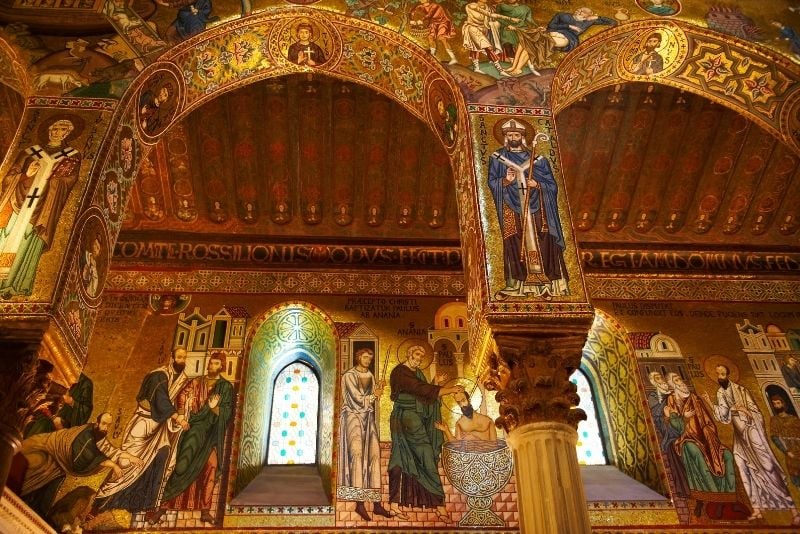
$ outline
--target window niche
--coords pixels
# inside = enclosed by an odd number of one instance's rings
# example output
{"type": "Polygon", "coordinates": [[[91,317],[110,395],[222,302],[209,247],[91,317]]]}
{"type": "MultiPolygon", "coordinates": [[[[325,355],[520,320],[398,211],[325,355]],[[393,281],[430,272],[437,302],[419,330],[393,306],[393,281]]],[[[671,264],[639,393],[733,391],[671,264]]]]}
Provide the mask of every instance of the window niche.
{"type": "Polygon", "coordinates": [[[298,359],[281,370],[276,377],[273,386],[272,408],[270,417],[267,465],[316,464],[319,402],[319,381],[316,373],[312,366],[298,359]]]}
{"type": "Polygon", "coordinates": [[[578,368],[569,379],[577,386],[577,392],[580,398],[579,408],[586,413],[587,419],[579,423],[577,430],[578,434],[577,453],[579,463],[583,465],[606,465],[608,462],[604,436],[597,405],[595,400],[596,396],[592,383],[584,370],[578,368]]]}
{"type": "Polygon", "coordinates": [[[332,488],[334,409],[337,357],[336,327],[330,318],[313,305],[301,302],[289,302],[275,307],[253,322],[255,330],[249,343],[248,360],[243,387],[243,397],[240,427],[239,457],[235,459],[236,467],[231,505],[318,505],[331,503],[332,488]],[[308,479],[308,473],[318,475],[319,491],[305,493],[292,478],[298,472],[298,479],[308,479]],[[282,487],[264,488],[277,479],[274,475],[276,469],[280,471],[282,487]]]}

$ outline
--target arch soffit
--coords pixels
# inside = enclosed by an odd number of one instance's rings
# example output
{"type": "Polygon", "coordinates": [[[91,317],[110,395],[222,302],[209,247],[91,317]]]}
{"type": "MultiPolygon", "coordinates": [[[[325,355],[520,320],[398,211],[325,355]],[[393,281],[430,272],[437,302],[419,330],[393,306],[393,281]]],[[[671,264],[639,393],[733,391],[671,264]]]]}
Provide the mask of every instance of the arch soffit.
{"type": "Polygon", "coordinates": [[[608,86],[628,82],[649,82],[666,85],[694,93],[733,110],[752,120],[800,154],[800,73],[800,67],[784,56],[741,39],[679,21],[645,20],[617,26],[589,38],[564,58],[557,68],[553,79],[551,101],[554,115],[588,94],[608,86]],[[663,70],[650,74],[636,74],[635,57],[643,51],[647,37],[656,32],[660,34],[662,43],[656,50],[663,58],[663,70]]]}
{"type": "MultiPolygon", "coordinates": [[[[325,324],[330,330],[330,337],[333,341],[335,347],[338,347],[339,336],[334,322],[324,310],[313,304],[305,301],[286,301],[272,307],[262,313],[252,321],[247,333],[245,340],[245,348],[243,353],[249,361],[253,348],[253,344],[261,330],[271,321],[279,320],[282,314],[288,312],[295,310],[302,310],[311,313],[325,324]]],[[[322,369],[323,365],[332,365],[331,369],[335,369],[335,362],[317,362],[322,369]]],[[[298,348],[305,351],[302,347],[303,343],[299,343],[298,348]]]]}
{"type": "MultiPolygon", "coordinates": [[[[320,359],[316,362],[305,344],[299,343],[288,352],[288,356],[297,355],[299,351],[308,355],[310,360],[315,362],[323,376],[319,376],[321,391],[329,391],[332,396],[335,385],[334,378],[337,362],[339,339],[334,322],[323,310],[311,303],[302,301],[286,301],[269,308],[251,321],[246,337],[243,352],[241,403],[237,406],[234,419],[234,432],[237,449],[235,461],[231,463],[231,482],[228,488],[228,499],[245,487],[257,473],[266,450],[265,418],[271,404],[268,400],[271,394],[272,382],[283,367],[291,363],[290,358],[268,361],[264,360],[254,360],[253,355],[254,345],[262,331],[270,329],[273,323],[280,321],[283,315],[295,311],[311,313],[328,331],[322,334],[326,339],[324,354],[319,354],[320,359]],[[263,386],[269,381],[269,387],[263,386]]],[[[277,340],[272,345],[281,344],[277,340]]],[[[331,421],[328,426],[333,427],[331,421]]]]}
{"type": "MultiPolygon", "coordinates": [[[[128,114],[136,106],[131,97],[147,86],[158,71],[169,70],[179,76],[184,95],[169,125],[183,118],[194,109],[223,94],[258,81],[299,73],[324,75],[365,86],[395,101],[438,133],[444,147],[451,156],[460,149],[465,138],[467,106],[449,71],[415,43],[400,34],[372,23],[331,12],[294,6],[260,13],[214,27],[169,49],[143,71],[130,86],[120,104],[117,116],[128,114]],[[315,68],[297,65],[286,58],[281,46],[297,22],[306,19],[315,23],[325,31],[329,39],[330,59],[315,68]],[[433,89],[446,98],[451,98],[458,111],[458,139],[450,146],[441,139],[428,102],[433,89]]],[[[153,144],[168,128],[164,128],[158,135],[145,140],[145,144],[153,144]]]]}
{"type": "MultiPolygon", "coordinates": [[[[168,50],[135,79],[121,99],[109,125],[110,134],[104,140],[90,178],[92,186],[85,198],[95,198],[89,202],[103,204],[98,185],[107,174],[118,175],[122,167],[117,148],[123,136],[119,132],[126,128],[134,129],[138,146],[136,167],[155,143],[176,123],[197,107],[225,93],[258,81],[293,74],[304,73],[324,75],[368,87],[396,102],[422,121],[438,135],[449,156],[454,178],[461,232],[466,258],[485,258],[485,248],[478,225],[479,213],[467,108],[464,98],[448,71],[426,51],[402,35],[372,23],[328,11],[294,7],[266,11],[212,28],[168,50]],[[301,19],[310,19],[327,31],[331,39],[329,60],[315,68],[300,66],[288,61],[277,42],[301,19]],[[144,132],[139,121],[139,100],[145,91],[157,89],[166,77],[177,85],[177,103],[167,123],[153,136],[144,132]],[[456,107],[455,141],[448,145],[445,141],[442,120],[436,107],[436,96],[442,96],[456,107]]],[[[484,261],[467,261],[467,276],[481,283],[471,284],[469,298],[471,310],[478,310],[487,292],[484,261]]],[[[134,176],[125,180],[120,192],[120,205],[126,204],[134,176]]],[[[119,222],[109,224],[110,242],[115,242],[121,226],[119,222]]]]}
{"type": "Polygon", "coordinates": [[[33,87],[26,61],[16,46],[8,41],[5,36],[0,33],[0,82],[12,88],[25,98],[33,94],[33,87]]]}

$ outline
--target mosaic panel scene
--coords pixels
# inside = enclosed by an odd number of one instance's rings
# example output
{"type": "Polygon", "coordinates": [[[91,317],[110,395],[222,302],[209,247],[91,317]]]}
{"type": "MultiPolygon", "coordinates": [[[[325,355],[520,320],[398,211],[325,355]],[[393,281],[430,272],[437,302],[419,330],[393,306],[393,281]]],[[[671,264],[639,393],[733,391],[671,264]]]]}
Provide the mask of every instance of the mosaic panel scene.
{"type": "Polygon", "coordinates": [[[790,533],[800,527],[800,3],[789,0],[0,0],[0,363],[0,532],[296,532],[725,533],[790,533]]]}

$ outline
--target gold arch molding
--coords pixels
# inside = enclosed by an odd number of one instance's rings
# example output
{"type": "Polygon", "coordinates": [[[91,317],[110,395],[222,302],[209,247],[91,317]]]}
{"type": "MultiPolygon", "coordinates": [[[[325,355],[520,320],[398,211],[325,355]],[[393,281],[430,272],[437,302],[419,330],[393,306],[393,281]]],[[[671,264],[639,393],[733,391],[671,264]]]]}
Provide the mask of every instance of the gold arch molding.
{"type": "Polygon", "coordinates": [[[7,39],[0,35],[0,83],[7,85],[24,97],[30,96],[33,92],[33,87],[28,68],[17,47],[7,41],[7,39]]]}
{"type": "MultiPolygon", "coordinates": [[[[122,218],[114,219],[104,191],[106,182],[115,180],[119,185],[119,205],[125,205],[140,162],[172,125],[203,104],[225,93],[258,81],[299,73],[319,74],[366,86],[400,104],[435,132],[448,153],[455,181],[461,236],[480,236],[475,170],[472,166],[468,113],[463,97],[448,71],[427,52],[397,33],[368,22],[323,10],[292,7],[262,13],[229,22],[208,30],[167,51],[137,77],[119,103],[91,174],[82,209],[97,206],[106,214],[109,242],[113,247],[119,233],[122,218]],[[315,66],[300,63],[289,58],[289,48],[297,36],[297,25],[304,21],[313,27],[314,42],[321,48],[325,59],[315,66]],[[455,107],[457,118],[454,135],[446,130],[438,102],[455,107]],[[163,97],[167,98],[155,105],[153,99],[163,97]]],[[[488,298],[485,261],[469,261],[465,275],[475,281],[468,297],[473,314],[479,314],[488,298]]],[[[466,257],[485,258],[485,247],[482,239],[464,239],[466,257]]]]}
{"type": "Polygon", "coordinates": [[[174,103],[178,105],[174,113],[160,131],[138,129],[141,141],[152,145],[168,127],[196,108],[224,93],[261,80],[299,73],[320,74],[363,85],[396,101],[428,125],[437,133],[448,153],[453,154],[459,147],[459,142],[446,142],[436,117],[436,97],[454,105],[458,111],[458,130],[461,135],[467,128],[467,109],[461,94],[448,72],[436,61],[403,36],[370,23],[325,11],[294,8],[267,12],[218,26],[180,44],[167,52],[140,74],[129,93],[138,101],[144,93],[163,87],[165,73],[170,72],[180,84],[174,103]],[[310,24],[314,29],[312,44],[317,44],[324,54],[325,60],[313,67],[291,60],[289,50],[300,23],[310,24]]]}
{"type": "Polygon", "coordinates": [[[783,141],[800,155],[800,68],[785,57],[737,38],[677,21],[643,20],[618,26],[588,39],[566,57],[558,67],[552,85],[552,106],[554,115],[587,94],[608,86],[628,82],[652,82],[670,86],[697,94],[734,110],[752,120],[783,141]],[[639,54],[646,51],[648,38],[657,33],[659,44],[654,51],[661,57],[648,68],[642,67],[639,54]]]}

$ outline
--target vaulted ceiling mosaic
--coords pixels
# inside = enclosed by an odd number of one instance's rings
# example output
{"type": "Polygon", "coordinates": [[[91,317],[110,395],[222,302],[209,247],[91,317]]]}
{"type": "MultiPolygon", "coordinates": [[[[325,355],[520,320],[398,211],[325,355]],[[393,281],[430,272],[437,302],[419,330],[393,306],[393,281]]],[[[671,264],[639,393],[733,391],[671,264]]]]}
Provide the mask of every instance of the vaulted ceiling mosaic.
{"type": "MultiPolygon", "coordinates": [[[[457,251],[459,237],[453,180],[447,155],[436,138],[420,121],[383,96],[363,87],[328,78],[299,75],[251,85],[209,102],[171,130],[143,163],[119,242],[200,241],[247,244],[288,243],[431,247],[457,251]]],[[[560,113],[556,118],[563,168],[576,237],[581,248],[664,248],[691,244],[696,251],[738,246],[747,250],[796,246],[800,207],[799,157],[753,122],[709,100],[671,88],[642,83],[624,85],[593,93],[560,113]]],[[[119,251],[117,268],[135,261],[119,251]]],[[[461,268],[458,260],[434,268],[461,268]]]]}
{"type": "Polygon", "coordinates": [[[585,246],[595,243],[675,245],[679,244],[761,246],[797,245],[797,231],[800,224],[800,180],[797,155],[757,125],[734,112],[703,98],[671,88],[641,83],[619,86],[594,93],[564,110],[556,118],[561,154],[577,239],[585,246]]]}
{"type": "Polygon", "coordinates": [[[135,235],[154,238],[167,232],[225,235],[256,242],[260,239],[300,238],[357,242],[383,240],[396,242],[430,240],[458,246],[457,215],[449,159],[434,133],[419,120],[388,99],[366,88],[328,78],[302,75],[254,84],[209,102],[172,129],[143,162],[120,240],[135,235]]]}

